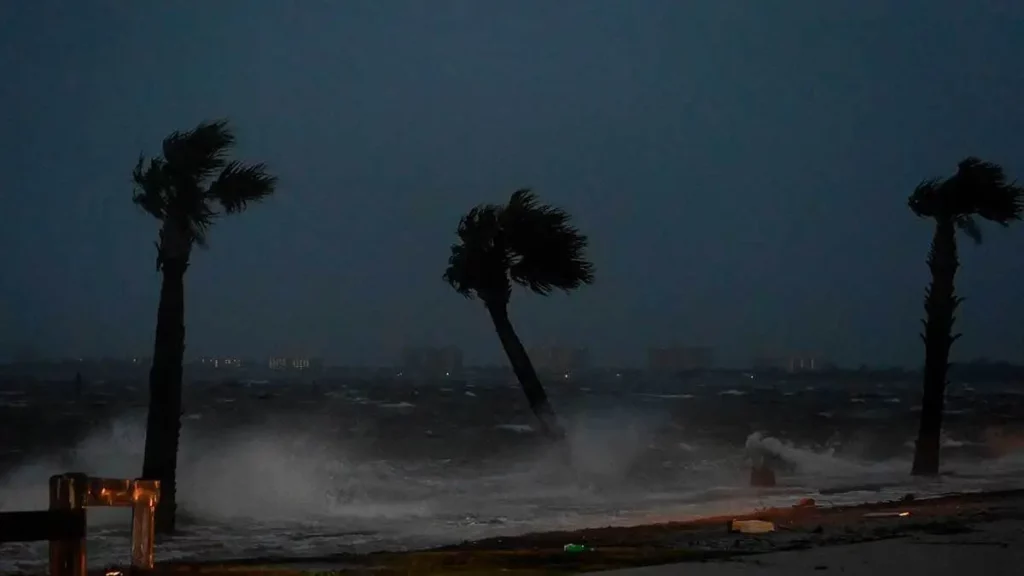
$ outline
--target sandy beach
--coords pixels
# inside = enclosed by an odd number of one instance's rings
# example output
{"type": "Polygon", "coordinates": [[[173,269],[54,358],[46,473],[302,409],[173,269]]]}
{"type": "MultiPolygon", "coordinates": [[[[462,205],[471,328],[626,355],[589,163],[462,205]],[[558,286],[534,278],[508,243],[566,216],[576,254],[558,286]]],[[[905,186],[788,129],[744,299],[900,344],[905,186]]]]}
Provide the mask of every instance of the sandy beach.
{"type": "Polygon", "coordinates": [[[198,563],[160,565],[157,574],[264,574],[287,575],[308,573],[371,574],[585,574],[662,575],[682,573],[711,576],[755,573],[765,575],[838,571],[852,575],[905,572],[927,574],[958,574],[972,569],[988,575],[1019,574],[1024,561],[1024,490],[1013,491],[955,495],[919,500],[909,497],[900,501],[841,507],[820,506],[806,501],[792,507],[761,510],[744,515],[563,532],[550,532],[490,539],[421,551],[376,553],[363,555],[343,554],[313,558],[264,558],[198,563]],[[776,525],[773,533],[752,535],[729,532],[729,521],[736,519],[764,519],[776,525]],[[562,550],[566,543],[584,544],[592,550],[574,553],[562,550]]]}
{"type": "Polygon", "coordinates": [[[588,573],[629,576],[664,576],[684,573],[696,576],[742,576],[756,574],[760,576],[782,576],[828,572],[839,572],[849,576],[864,576],[884,574],[912,574],[947,575],[975,573],[998,576],[1020,574],[1024,561],[1024,524],[1019,520],[1000,520],[960,526],[950,534],[910,530],[905,533],[881,540],[754,555],[694,564],[674,564],[588,573]]]}
{"type": "Polygon", "coordinates": [[[873,542],[822,547],[809,550],[779,552],[720,561],[686,565],[676,564],[589,573],[628,576],[666,576],[672,574],[686,574],[694,576],[782,576],[839,572],[847,576],[868,576],[898,574],[956,575],[974,573],[997,576],[1020,574],[1024,561],[1024,526],[1018,521],[982,523],[969,533],[952,535],[914,534],[873,542]]]}

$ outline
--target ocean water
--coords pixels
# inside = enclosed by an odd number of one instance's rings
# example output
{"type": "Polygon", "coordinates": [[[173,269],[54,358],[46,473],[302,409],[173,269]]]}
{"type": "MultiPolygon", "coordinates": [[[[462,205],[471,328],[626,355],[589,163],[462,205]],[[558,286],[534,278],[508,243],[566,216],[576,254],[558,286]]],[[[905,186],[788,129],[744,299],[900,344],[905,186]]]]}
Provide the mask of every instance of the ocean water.
{"type": "MultiPolygon", "coordinates": [[[[568,430],[572,456],[568,463],[539,435],[518,384],[510,380],[418,382],[405,378],[297,383],[191,383],[186,385],[179,473],[180,536],[158,543],[156,559],[226,559],[250,556],[305,556],[347,551],[416,548],[490,536],[544,530],[641,523],[747,510],[813,497],[824,503],[845,503],[899,496],[1024,486],[1024,384],[953,384],[949,391],[943,454],[946,476],[939,480],[916,480],[908,477],[920,395],[917,383],[799,381],[765,382],[740,375],[704,380],[631,380],[613,376],[551,383],[548,391],[568,430]],[[773,451],[790,464],[774,489],[749,488],[747,450],[755,445],[773,451]]],[[[91,383],[79,394],[69,383],[0,383],[0,511],[44,509],[48,476],[73,470],[104,477],[135,477],[141,470],[146,395],[144,381],[91,383]]],[[[122,508],[89,510],[88,548],[91,567],[127,561],[130,512],[122,508]]],[[[0,544],[0,573],[45,565],[46,543],[0,544]]]]}

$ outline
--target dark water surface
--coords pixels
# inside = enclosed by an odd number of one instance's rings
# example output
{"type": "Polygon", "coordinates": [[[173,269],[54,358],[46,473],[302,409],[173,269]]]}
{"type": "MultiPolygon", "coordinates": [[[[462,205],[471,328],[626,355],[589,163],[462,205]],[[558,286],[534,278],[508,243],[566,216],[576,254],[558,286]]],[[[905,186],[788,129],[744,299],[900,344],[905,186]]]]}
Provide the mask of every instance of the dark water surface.
{"type": "MultiPolygon", "coordinates": [[[[186,386],[179,488],[183,535],[158,546],[158,558],[218,558],[274,554],[303,555],[342,551],[425,546],[496,534],[666,519],[766,505],[808,495],[835,502],[871,499],[908,492],[927,493],[1021,485],[1024,478],[1024,387],[1020,383],[954,384],[949,391],[943,461],[951,474],[940,481],[912,481],[908,475],[919,400],[917,383],[799,381],[767,382],[742,376],[682,381],[632,381],[611,377],[551,384],[550,393],[571,434],[572,462],[570,467],[537,435],[520,389],[512,382],[447,381],[424,383],[401,378],[303,383],[194,383],[186,386]],[[793,465],[774,490],[758,491],[746,487],[746,445],[772,449],[793,465]]],[[[140,471],[146,397],[144,382],[90,383],[79,395],[70,383],[0,382],[0,510],[45,508],[48,475],[79,470],[96,476],[133,477],[140,471]]],[[[100,565],[127,557],[128,512],[121,510],[90,511],[90,563],[100,565]]],[[[44,564],[45,544],[0,545],[0,572],[44,564]]]]}

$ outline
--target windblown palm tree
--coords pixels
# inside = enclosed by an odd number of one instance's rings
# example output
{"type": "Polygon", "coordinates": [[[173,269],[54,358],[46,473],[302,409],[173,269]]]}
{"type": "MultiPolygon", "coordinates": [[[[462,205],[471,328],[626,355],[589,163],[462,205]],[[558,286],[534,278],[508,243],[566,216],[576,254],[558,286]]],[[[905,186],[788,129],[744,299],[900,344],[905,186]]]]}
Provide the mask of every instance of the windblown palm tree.
{"type": "Polygon", "coordinates": [[[205,247],[209,229],[221,215],[242,212],[250,203],[259,202],[274,193],[277,178],[267,174],[263,164],[248,165],[228,160],[228,154],[236,141],[226,121],[200,123],[195,129],[183,133],[175,132],[162,141],[163,156],[147,160],[141,156],[133,172],[134,203],[161,222],[155,263],[162,279],[150,380],[150,394],[142,478],[161,480],[161,493],[155,522],[158,533],[174,532],[176,503],[176,469],[180,427],[183,358],[185,345],[184,310],[184,277],[193,247],[205,247]]]}
{"type": "Polygon", "coordinates": [[[444,279],[459,293],[468,298],[478,297],[489,312],[502,345],[532,410],[540,421],[544,434],[560,440],[564,434],[526,350],[514,330],[508,315],[508,306],[513,282],[545,297],[556,289],[568,292],[594,281],[594,267],[585,257],[588,239],[571,225],[569,214],[561,209],[539,203],[533,192],[524,189],[514,192],[507,205],[478,205],[461,218],[457,231],[459,242],[453,245],[444,279]]]}
{"type": "Polygon", "coordinates": [[[918,185],[908,201],[910,208],[917,216],[935,219],[935,230],[927,262],[931,273],[931,285],[926,289],[924,331],[921,335],[925,345],[925,359],[920,424],[912,470],[913,475],[936,475],[939,470],[940,440],[950,347],[961,336],[952,332],[956,310],[963,299],[955,295],[954,279],[959,265],[955,232],[959,228],[978,244],[983,238],[975,216],[1005,225],[1021,218],[1022,189],[1007,181],[1001,166],[970,157],[960,161],[956,174],[946,179],[936,179],[925,181],[918,185]]]}

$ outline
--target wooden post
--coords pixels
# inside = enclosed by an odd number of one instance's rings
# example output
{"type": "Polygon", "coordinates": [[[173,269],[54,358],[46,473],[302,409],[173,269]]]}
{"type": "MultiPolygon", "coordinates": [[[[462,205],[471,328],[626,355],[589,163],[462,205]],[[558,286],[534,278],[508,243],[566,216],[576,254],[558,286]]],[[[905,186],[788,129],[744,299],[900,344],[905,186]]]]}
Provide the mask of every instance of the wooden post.
{"type": "MultiPolygon", "coordinates": [[[[67,540],[50,540],[50,576],[86,576],[87,566],[85,539],[83,534],[82,538],[67,540]]],[[[83,510],[87,499],[88,479],[86,475],[74,473],[51,476],[49,486],[49,505],[51,510],[83,510]]]]}
{"type": "Polygon", "coordinates": [[[131,543],[131,565],[133,569],[152,570],[154,565],[155,531],[154,521],[155,508],[159,500],[159,480],[134,480],[132,499],[133,513],[131,543]]]}

